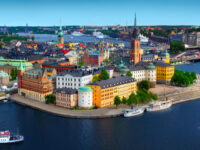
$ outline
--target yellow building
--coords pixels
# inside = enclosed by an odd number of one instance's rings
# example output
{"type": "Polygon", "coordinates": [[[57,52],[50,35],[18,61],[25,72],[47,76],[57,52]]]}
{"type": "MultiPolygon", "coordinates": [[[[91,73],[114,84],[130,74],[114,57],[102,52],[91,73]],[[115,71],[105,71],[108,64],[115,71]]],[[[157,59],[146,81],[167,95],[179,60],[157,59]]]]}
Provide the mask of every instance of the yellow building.
{"type": "Polygon", "coordinates": [[[91,87],[93,90],[93,104],[96,106],[101,108],[104,107],[110,106],[114,104],[114,100],[115,96],[119,96],[120,98],[124,97],[128,98],[129,96],[132,92],[136,93],[137,89],[137,83],[135,79],[130,77],[125,76],[122,76],[118,77],[114,77],[110,79],[97,81],[88,85],[87,86],[91,87]]]}
{"type": "Polygon", "coordinates": [[[161,61],[157,61],[159,62],[155,62],[154,64],[156,67],[156,77],[157,83],[170,83],[172,76],[173,78],[175,68],[173,67],[175,66],[173,66],[168,63],[166,63],[161,61]]]}

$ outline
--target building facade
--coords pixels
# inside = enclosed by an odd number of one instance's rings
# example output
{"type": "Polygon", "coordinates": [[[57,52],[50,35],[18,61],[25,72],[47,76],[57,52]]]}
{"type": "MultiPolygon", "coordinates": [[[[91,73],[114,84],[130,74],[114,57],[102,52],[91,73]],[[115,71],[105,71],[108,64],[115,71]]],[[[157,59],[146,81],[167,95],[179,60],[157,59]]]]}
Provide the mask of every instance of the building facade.
{"type": "Polygon", "coordinates": [[[91,88],[87,86],[83,86],[85,87],[80,87],[78,90],[78,106],[82,108],[89,108],[93,106],[93,92],[92,88],[91,88]]]}
{"type": "Polygon", "coordinates": [[[74,89],[78,89],[83,86],[84,86],[89,83],[92,82],[93,74],[92,76],[92,71],[76,70],[69,70],[67,71],[61,72],[58,76],[57,74],[56,81],[56,87],[59,88],[63,88],[65,87],[74,89]]]}
{"type": "Polygon", "coordinates": [[[38,68],[40,69],[35,69],[26,71],[25,72],[22,64],[21,64],[18,71],[18,94],[35,100],[41,101],[45,101],[45,96],[51,94],[52,94],[53,90],[52,77],[53,79],[54,75],[49,76],[47,73],[48,72],[44,69],[38,68]]]}
{"type": "Polygon", "coordinates": [[[114,104],[114,100],[115,96],[119,96],[120,98],[124,97],[128,98],[131,93],[136,93],[137,89],[137,84],[136,80],[131,77],[123,76],[119,76],[121,77],[114,77],[106,80],[102,80],[86,85],[93,89],[93,104],[99,108],[106,107],[110,106],[114,104]]]}
{"type": "Polygon", "coordinates": [[[55,91],[56,93],[56,105],[62,107],[68,108],[72,108],[76,106],[77,106],[78,102],[78,91],[76,89],[64,88],[60,88],[55,91]]]}
{"type": "Polygon", "coordinates": [[[156,67],[156,79],[157,83],[161,83],[168,84],[170,83],[172,76],[173,78],[175,68],[173,68],[175,67],[169,64],[164,62],[158,61],[159,62],[154,62],[154,64],[156,67]]]}
{"type": "Polygon", "coordinates": [[[0,85],[8,85],[9,83],[9,75],[1,70],[0,71],[0,85]]]}

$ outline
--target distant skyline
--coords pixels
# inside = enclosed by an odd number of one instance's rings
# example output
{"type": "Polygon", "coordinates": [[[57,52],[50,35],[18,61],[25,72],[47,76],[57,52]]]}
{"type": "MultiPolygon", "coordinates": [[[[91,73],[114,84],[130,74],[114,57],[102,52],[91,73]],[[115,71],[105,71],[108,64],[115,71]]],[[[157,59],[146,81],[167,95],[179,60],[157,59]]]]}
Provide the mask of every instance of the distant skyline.
{"type": "Polygon", "coordinates": [[[5,0],[0,2],[0,26],[24,26],[27,24],[30,26],[56,26],[60,25],[60,17],[62,21],[62,25],[82,25],[80,26],[87,25],[101,26],[112,25],[134,25],[134,13],[137,12],[137,25],[195,25],[200,26],[200,10],[199,8],[200,4],[200,0],[166,0],[168,1],[162,0],[55,0],[5,0]]]}

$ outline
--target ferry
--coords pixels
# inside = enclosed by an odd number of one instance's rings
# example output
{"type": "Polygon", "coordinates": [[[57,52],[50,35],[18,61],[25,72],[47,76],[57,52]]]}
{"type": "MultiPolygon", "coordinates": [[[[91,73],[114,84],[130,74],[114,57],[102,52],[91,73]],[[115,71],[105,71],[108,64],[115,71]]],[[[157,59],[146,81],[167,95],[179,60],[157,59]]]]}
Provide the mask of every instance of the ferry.
{"type": "Polygon", "coordinates": [[[24,137],[21,135],[13,135],[9,132],[11,131],[6,130],[8,131],[0,131],[0,143],[16,143],[24,141],[24,137]]]}
{"type": "Polygon", "coordinates": [[[147,109],[145,110],[150,112],[153,111],[157,111],[167,109],[171,107],[172,105],[172,101],[170,100],[166,101],[154,101],[149,104],[149,107],[145,108],[147,109]]]}
{"type": "Polygon", "coordinates": [[[76,31],[75,31],[70,35],[77,36],[83,36],[83,33],[76,31]]]}
{"type": "Polygon", "coordinates": [[[124,113],[124,117],[130,117],[139,115],[145,112],[143,111],[146,110],[142,107],[135,107],[131,109],[125,109],[124,113]]]}

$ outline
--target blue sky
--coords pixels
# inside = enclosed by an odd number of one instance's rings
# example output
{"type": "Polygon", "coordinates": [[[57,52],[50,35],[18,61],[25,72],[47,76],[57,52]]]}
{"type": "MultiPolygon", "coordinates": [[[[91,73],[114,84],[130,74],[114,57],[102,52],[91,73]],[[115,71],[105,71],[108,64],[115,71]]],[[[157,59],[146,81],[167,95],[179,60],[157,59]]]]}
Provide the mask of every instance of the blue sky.
{"type": "Polygon", "coordinates": [[[47,26],[59,25],[60,19],[61,17],[63,25],[118,25],[116,24],[125,25],[132,25],[134,20],[134,13],[137,12],[137,21],[139,25],[200,25],[200,0],[0,0],[0,26],[5,25],[9,26],[24,25],[27,23],[31,26],[47,26]]]}

